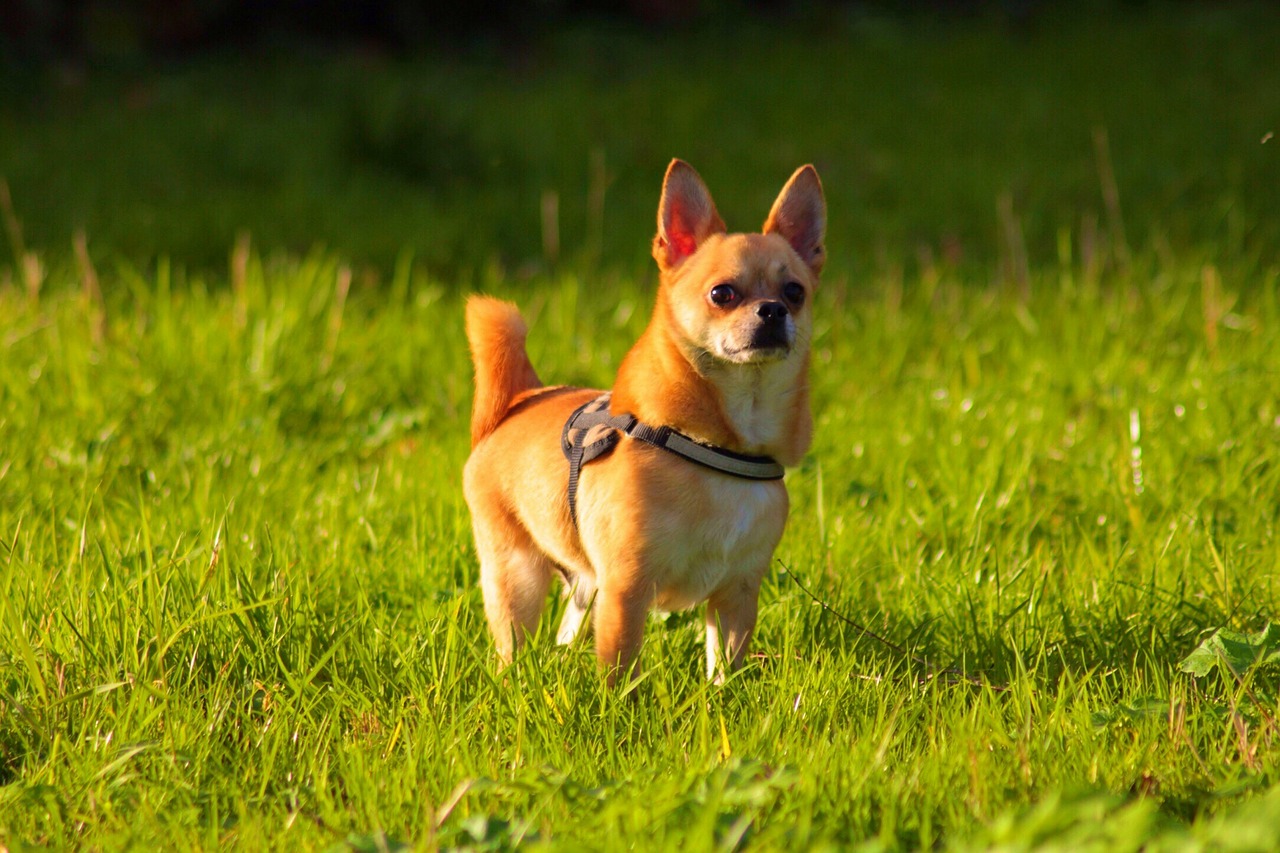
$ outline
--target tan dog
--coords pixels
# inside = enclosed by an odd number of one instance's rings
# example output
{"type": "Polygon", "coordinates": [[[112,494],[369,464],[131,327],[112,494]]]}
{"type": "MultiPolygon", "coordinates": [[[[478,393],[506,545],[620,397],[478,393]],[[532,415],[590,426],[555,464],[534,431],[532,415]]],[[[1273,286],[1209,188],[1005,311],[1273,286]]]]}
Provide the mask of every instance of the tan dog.
{"type": "Polygon", "coordinates": [[[542,386],[525,352],[526,327],[514,305],[475,295],[467,303],[466,328],[476,372],[471,455],[465,467],[464,489],[473,520],[486,613],[500,656],[506,661],[536,627],[554,574],[560,573],[571,593],[557,641],[572,642],[594,601],[595,652],[613,680],[636,665],[648,609],[686,609],[706,600],[707,677],[741,663],[756,622],[758,589],[784,528],[789,502],[778,463],[793,465],[806,453],[811,437],[807,374],[812,323],[811,302],[824,261],[825,201],[813,166],[798,168],[778,196],[760,234],[728,234],[705,184],[690,166],[675,159],[665,174],[653,252],[662,276],[650,325],[620,365],[605,417],[631,414],[650,437],[677,431],[692,442],[670,439],[669,452],[618,430],[625,417],[598,428],[616,441],[607,456],[581,466],[573,512],[568,498],[569,450],[561,438],[571,414],[600,395],[596,390],[542,386]]]}

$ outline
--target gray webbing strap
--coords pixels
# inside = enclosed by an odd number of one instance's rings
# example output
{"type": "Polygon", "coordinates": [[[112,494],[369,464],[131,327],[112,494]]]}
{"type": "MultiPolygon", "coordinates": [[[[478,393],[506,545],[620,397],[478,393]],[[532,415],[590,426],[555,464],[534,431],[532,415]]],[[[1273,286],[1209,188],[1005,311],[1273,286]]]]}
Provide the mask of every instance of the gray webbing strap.
{"type": "Polygon", "coordinates": [[[576,494],[582,466],[612,451],[621,433],[708,468],[740,478],[758,480],[777,480],[784,476],[785,468],[768,456],[748,456],[698,442],[667,426],[654,427],[639,421],[631,414],[611,415],[609,411],[611,395],[606,392],[575,410],[567,420],[562,435],[562,449],[569,463],[568,502],[572,521],[577,527],[576,494]]]}

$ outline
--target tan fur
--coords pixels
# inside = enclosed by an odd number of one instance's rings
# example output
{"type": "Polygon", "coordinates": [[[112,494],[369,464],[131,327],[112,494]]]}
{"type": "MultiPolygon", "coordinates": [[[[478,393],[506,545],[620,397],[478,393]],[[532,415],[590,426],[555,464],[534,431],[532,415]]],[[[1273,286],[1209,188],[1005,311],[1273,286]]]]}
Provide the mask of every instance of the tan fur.
{"type": "MultiPolygon", "coordinates": [[[[570,518],[566,492],[568,468],[560,446],[562,425],[573,410],[600,392],[587,389],[542,387],[524,351],[525,326],[513,305],[475,296],[467,305],[467,333],[476,367],[476,399],[472,423],[473,451],[464,471],[464,489],[473,519],[486,612],[499,654],[506,661],[536,625],[557,567],[570,579],[570,601],[557,637],[571,643],[593,603],[596,651],[612,682],[620,673],[635,672],[646,612],[652,607],[683,609],[707,601],[707,661],[709,678],[742,661],[755,624],[759,586],[785,525],[789,499],[782,481],[751,481],[716,472],[633,440],[623,438],[610,456],[583,467],[578,492],[578,528],[570,518]]],[[[653,250],[662,276],[650,324],[620,365],[613,390],[612,412],[630,412],[648,424],[670,426],[696,439],[740,453],[772,456],[788,466],[801,460],[812,438],[807,378],[813,297],[824,260],[825,207],[817,174],[810,165],[797,170],[778,197],[760,234],[729,234],[697,172],[677,159],[666,171],[653,250]],[[711,289],[728,282],[735,289],[732,307],[714,303],[711,289]],[[803,288],[803,301],[788,300],[797,285],[803,288]]]]}
{"type": "Polygon", "coordinates": [[[475,366],[475,393],[471,431],[473,448],[492,431],[506,414],[513,400],[520,392],[539,387],[541,383],[525,352],[526,324],[514,305],[488,297],[471,296],[466,305],[466,332],[475,366]]]}

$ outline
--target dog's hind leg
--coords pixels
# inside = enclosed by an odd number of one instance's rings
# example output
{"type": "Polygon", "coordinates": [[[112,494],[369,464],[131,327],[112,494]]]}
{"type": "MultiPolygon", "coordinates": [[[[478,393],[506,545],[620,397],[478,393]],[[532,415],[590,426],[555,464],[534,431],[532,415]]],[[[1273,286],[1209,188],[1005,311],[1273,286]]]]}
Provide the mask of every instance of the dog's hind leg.
{"type": "Polygon", "coordinates": [[[568,594],[568,603],[558,630],[556,639],[558,644],[565,645],[572,644],[581,631],[594,600],[595,594],[595,586],[594,581],[582,575],[567,576],[568,594]]]}
{"type": "Polygon", "coordinates": [[[496,523],[475,523],[475,530],[485,611],[498,653],[504,662],[510,662],[514,653],[536,630],[552,580],[553,565],[549,558],[537,548],[523,528],[512,518],[504,518],[496,523]]]}

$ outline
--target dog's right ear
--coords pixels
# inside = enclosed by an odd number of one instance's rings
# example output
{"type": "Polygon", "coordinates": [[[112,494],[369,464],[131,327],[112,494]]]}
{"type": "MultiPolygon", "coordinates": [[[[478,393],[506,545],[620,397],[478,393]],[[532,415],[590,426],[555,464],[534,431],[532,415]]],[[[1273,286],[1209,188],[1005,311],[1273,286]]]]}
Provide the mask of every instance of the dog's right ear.
{"type": "Polygon", "coordinates": [[[657,218],[658,231],[653,244],[653,255],[662,271],[676,267],[694,253],[709,235],[725,232],[725,225],[717,211],[708,189],[696,171],[689,164],[674,158],[666,171],[657,218]]]}

